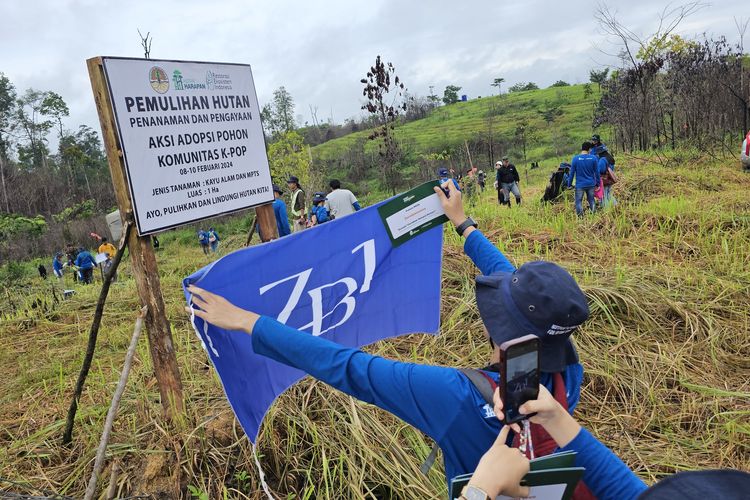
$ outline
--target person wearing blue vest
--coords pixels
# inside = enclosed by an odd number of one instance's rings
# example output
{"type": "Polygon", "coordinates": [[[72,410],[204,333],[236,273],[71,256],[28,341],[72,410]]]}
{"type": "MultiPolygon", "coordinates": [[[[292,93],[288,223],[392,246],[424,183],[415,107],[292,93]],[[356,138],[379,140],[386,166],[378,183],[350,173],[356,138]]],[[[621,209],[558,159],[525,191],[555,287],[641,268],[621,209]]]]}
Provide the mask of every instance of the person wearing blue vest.
{"type": "MultiPolygon", "coordinates": [[[[238,308],[220,296],[191,285],[187,289],[192,295],[195,315],[220,328],[250,334],[254,352],[299,369],[343,392],[388,411],[430,436],[444,452],[446,481],[458,475],[474,471],[481,457],[495,440],[502,427],[491,406],[468,377],[457,368],[417,364],[386,359],[297,330],[268,317],[238,308]]],[[[540,337],[540,381],[553,392],[562,395],[564,405],[572,412],[579,400],[583,371],[569,335],[589,317],[588,302],[572,276],[559,266],[549,262],[531,262],[517,268],[476,228],[475,222],[465,216],[460,191],[449,181],[435,188],[447,216],[465,241],[464,250],[482,272],[476,279],[476,294],[479,312],[492,347],[490,365],[480,373],[497,384],[499,377],[496,365],[500,360],[500,343],[532,333],[540,337]],[[442,190],[449,190],[448,198],[442,190]]]]}
{"type": "Polygon", "coordinates": [[[209,235],[205,230],[201,229],[197,231],[197,236],[202,250],[205,255],[209,255],[209,235]]]}
{"type": "Polygon", "coordinates": [[[274,196],[273,208],[277,226],[279,237],[282,237],[291,234],[291,229],[289,225],[286,206],[282,198],[283,192],[279,186],[274,184],[273,186],[274,196]]]}
{"type": "Polygon", "coordinates": [[[75,261],[75,265],[80,271],[82,280],[84,284],[91,284],[93,281],[93,270],[96,264],[94,259],[90,252],[81,247],[75,261]]]}
{"type": "Polygon", "coordinates": [[[568,178],[568,187],[572,186],[575,179],[575,211],[580,218],[583,214],[582,200],[585,193],[587,198],[590,212],[594,214],[596,205],[594,193],[595,189],[599,186],[600,178],[599,170],[598,166],[599,158],[589,153],[592,145],[587,141],[582,144],[582,150],[580,154],[573,157],[570,172],[568,178]]]}

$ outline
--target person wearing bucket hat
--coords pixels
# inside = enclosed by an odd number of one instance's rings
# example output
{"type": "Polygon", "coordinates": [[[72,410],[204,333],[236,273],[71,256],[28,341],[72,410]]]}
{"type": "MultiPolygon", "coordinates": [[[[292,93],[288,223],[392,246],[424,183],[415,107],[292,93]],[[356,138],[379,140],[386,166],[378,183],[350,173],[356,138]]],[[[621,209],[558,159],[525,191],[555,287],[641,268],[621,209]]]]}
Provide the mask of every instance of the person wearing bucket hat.
{"type": "MultiPolygon", "coordinates": [[[[522,413],[533,414],[529,420],[544,427],[554,439],[561,452],[576,452],[576,466],[585,468],[583,479],[598,500],[636,499],[641,500],[701,500],[710,499],[741,500],[749,498],[750,486],[750,474],[738,470],[724,469],[681,472],[665,478],[649,487],[607,447],[598,440],[559,405],[545,387],[541,386],[537,400],[529,401],[520,407],[522,413]]],[[[497,440],[481,459],[468,485],[483,492],[492,499],[501,493],[509,494],[519,482],[528,469],[528,463],[506,449],[504,438],[507,434],[507,428],[502,428],[497,440]],[[497,474],[502,469],[506,474],[497,474]]],[[[498,419],[503,419],[503,401],[496,390],[494,396],[494,412],[498,419]]]]}
{"type": "MultiPolygon", "coordinates": [[[[192,285],[188,288],[198,309],[191,310],[197,316],[214,325],[229,331],[251,334],[254,352],[300,370],[337,389],[389,412],[433,438],[443,453],[447,484],[456,476],[474,471],[481,457],[496,439],[502,426],[494,414],[491,401],[465,370],[450,366],[438,366],[393,360],[345,347],[284,325],[271,318],[240,309],[219,296],[192,285]]],[[[471,221],[458,225],[464,234],[470,233],[464,249],[485,276],[500,272],[513,273],[515,268],[506,257],[477,231],[472,232],[471,221]]],[[[540,374],[540,382],[562,400],[562,405],[572,412],[578,403],[584,368],[578,363],[566,364],[562,372],[540,374]]],[[[487,387],[498,382],[501,377],[495,364],[499,361],[500,349],[496,347],[484,361],[488,368],[470,371],[486,380],[487,387]]],[[[450,207],[461,207],[461,194],[449,180],[442,187],[450,190],[450,207]]],[[[540,456],[550,453],[534,440],[534,446],[540,456]]],[[[517,307],[530,305],[521,303],[523,295],[519,295],[517,307]]],[[[528,321],[541,324],[540,319],[532,316],[528,321]]],[[[533,305],[543,307],[547,302],[537,301],[533,305]]],[[[391,311],[382,311],[383,319],[387,318],[391,311]]],[[[557,321],[557,325],[570,324],[557,321]]]]}
{"type": "Polygon", "coordinates": [[[306,205],[305,200],[305,191],[301,188],[299,178],[295,176],[290,176],[287,180],[287,185],[291,191],[291,196],[290,209],[293,219],[292,230],[295,232],[305,229],[307,221],[305,215],[305,209],[306,205]]]}
{"type": "Polygon", "coordinates": [[[313,198],[313,204],[310,211],[309,227],[324,223],[332,219],[328,210],[325,206],[326,198],[326,194],[322,192],[315,192],[313,198]]]}
{"type": "Polygon", "coordinates": [[[472,220],[465,216],[460,196],[454,200],[445,196],[436,188],[447,217],[456,227],[458,232],[466,238],[465,251],[477,265],[483,274],[476,277],[476,299],[480,315],[492,343],[497,346],[509,340],[531,334],[540,338],[540,368],[542,372],[555,373],[563,371],[565,367],[578,362],[577,353],[569,337],[588,317],[589,312],[587,299],[572,276],[559,265],[545,261],[529,262],[517,269],[476,229],[472,220]]]}
{"type": "Polygon", "coordinates": [[[283,190],[278,185],[274,184],[273,187],[274,197],[273,208],[277,226],[278,233],[280,238],[287,235],[291,234],[291,230],[289,225],[286,206],[282,198],[283,194],[283,190]]]}

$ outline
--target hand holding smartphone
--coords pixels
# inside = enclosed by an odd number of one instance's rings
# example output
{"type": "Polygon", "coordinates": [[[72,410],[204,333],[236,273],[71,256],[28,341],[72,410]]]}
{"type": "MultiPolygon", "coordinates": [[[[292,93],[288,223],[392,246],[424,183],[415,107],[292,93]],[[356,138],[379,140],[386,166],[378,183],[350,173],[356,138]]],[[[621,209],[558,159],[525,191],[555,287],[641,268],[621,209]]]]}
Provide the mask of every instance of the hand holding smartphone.
{"type": "Polygon", "coordinates": [[[500,345],[501,353],[501,382],[499,386],[500,395],[503,401],[504,423],[507,425],[518,422],[533,416],[533,414],[524,415],[519,412],[519,407],[527,401],[537,399],[539,391],[539,338],[533,335],[527,335],[516,339],[512,339],[500,345]]]}

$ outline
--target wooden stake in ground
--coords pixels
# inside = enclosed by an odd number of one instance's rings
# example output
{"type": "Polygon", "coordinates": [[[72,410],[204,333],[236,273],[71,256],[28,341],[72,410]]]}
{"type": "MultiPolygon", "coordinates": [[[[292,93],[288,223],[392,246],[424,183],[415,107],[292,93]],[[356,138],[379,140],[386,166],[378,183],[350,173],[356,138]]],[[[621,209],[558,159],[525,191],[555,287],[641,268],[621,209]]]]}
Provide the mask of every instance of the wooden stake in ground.
{"type": "Polygon", "coordinates": [[[70,443],[72,439],[72,433],[79,400],[93,359],[95,349],[100,325],[103,314],[106,301],[112,280],[118,268],[125,251],[127,240],[131,232],[132,227],[132,223],[126,223],[125,229],[121,240],[109,271],[104,278],[91,326],[87,347],[74,391],[73,397],[68,412],[62,442],[66,444],[70,443]]]}
{"type": "Polygon", "coordinates": [[[124,391],[142,327],[144,318],[147,312],[147,307],[144,306],[137,317],[132,338],[126,356],[122,372],[109,409],[107,414],[103,431],[96,456],[93,471],[85,493],[84,500],[90,500],[95,496],[97,481],[102,468],[111,430],[120,400],[124,391]]]}
{"type": "MultiPolygon", "coordinates": [[[[158,270],[150,236],[140,236],[133,230],[128,241],[135,280],[142,305],[147,306],[148,310],[145,320],[151,355],[165,416],[170,419],[175,411],[180,412],[184,409],[183,390],[172,339],[170,325],[166,317],[165,307],[162,295],[158,270]]],[[[113,185],[121,216],[132,213],[132,202],[127,185],[124,163],[117,133],[111,100],[105,79],[101,57],[86,60],[101,126],[103,139],[108,158],[113,185]]]]}

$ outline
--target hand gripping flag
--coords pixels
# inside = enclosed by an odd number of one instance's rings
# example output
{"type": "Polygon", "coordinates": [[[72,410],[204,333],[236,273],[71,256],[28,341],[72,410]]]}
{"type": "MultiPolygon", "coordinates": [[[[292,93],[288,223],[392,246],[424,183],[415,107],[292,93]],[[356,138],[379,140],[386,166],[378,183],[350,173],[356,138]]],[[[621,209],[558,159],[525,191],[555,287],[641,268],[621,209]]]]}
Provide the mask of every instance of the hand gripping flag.
{"type": "MultiPolygon", "coordinates": [[[[185,279],[183,285],[193,284],[224,297],[239,307],[275,318],[286,325],[323,337],[348,347],[360,347],[382,339],[414,332],[436,333],[439,326],[440,291],[442,247],[442,227],[436,227],[394,249],[375,207],[369,207],[353,214],[274,241],[234,252],[218,260],[185,279]]],[[[219,375],[228,399],[247,436],[254,444],[264,415],[277,397],[306,373],[254,353],[250,335],[223,330],[193,316],[193,323],[219,375]]],[[[186,298],[192,307],[190,294],[186,291],[186,298]]]]}

